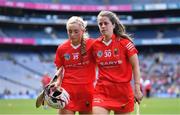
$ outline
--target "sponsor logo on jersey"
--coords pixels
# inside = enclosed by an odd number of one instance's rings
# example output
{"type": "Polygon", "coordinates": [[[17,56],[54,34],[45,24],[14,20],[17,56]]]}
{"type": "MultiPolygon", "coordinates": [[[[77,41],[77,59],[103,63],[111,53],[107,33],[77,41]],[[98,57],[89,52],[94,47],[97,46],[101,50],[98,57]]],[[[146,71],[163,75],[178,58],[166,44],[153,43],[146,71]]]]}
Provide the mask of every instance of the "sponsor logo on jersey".
{"type": "Polygon", "coordinates": [[[122,64],[122,60],[117,60],[115,61],[110,61],[100,62],[99,64],[102,66],[107,66],[111,65],[112,67],[112,65],[116,66],[117,65],[122,64]]]}
{"type": "Polygon", "coordinates": [[[103,53],[100,49],[97,53],[97,55],[99,58],[102,57],[103,53]]]}
{"type": "Polygon", "coordinates": [[[64,53],[64,58],[65,60],[69,60],[70,58],[70,54],[66,53],[65,55],[64,53]]]}
{"type": "Polygon", "coordinates": [[[81,62],[74,64],[68,64],[64,66],[66,67],[84,67],[84,66],[89,64],[90,62],[88,59],[87,61],[81,62]]]}

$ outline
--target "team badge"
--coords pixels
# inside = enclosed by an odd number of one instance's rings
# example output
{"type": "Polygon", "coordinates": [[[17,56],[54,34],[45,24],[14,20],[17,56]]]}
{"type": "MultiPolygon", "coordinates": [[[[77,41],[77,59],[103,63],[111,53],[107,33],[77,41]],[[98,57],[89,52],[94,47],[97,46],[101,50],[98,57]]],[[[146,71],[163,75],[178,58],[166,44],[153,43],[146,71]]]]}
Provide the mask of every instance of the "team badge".
{"type": "Polygon", "coordinates": [[[97,55],[99,58],[102,57],[103,53],[102,51],[98,51],[97,54],[97,55]]]}
{"type": "Polygon", "coordinates": [[[65,55],[64,53],[64,58],[65,60],[69,60],[70,58],[70,54],[66,53],[65,55]]]}
{"type": "Polygon", "coordinates": [[[114,51],[114,55],[118,55],[118,48],[115,48],[114,51]]]}

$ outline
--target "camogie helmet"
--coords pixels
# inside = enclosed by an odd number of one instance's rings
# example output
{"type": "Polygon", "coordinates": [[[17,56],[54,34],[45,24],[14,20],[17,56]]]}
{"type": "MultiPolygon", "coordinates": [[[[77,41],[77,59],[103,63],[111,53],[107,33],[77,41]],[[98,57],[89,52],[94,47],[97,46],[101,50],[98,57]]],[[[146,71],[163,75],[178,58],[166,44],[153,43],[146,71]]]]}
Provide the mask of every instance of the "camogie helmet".
{"type": "Polygon", "coordinates": [[[62,88],[58,87],[59,88],[52,87],[48,85],[49,86],[45,87],[45,101],[47,104],[48,105],[53,108],[58,109],[62,109],[69,103],[70,97],[68,93],[65,89],[61,87],[62,88]]]}

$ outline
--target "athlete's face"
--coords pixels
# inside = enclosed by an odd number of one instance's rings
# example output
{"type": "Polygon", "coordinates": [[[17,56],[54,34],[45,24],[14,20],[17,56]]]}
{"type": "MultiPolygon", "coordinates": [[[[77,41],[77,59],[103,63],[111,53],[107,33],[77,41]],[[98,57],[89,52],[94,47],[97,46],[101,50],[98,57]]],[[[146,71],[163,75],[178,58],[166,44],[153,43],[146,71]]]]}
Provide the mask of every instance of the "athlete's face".
{"type": "Polygon", "coordinates": [[[109,19],[109,18],[105,16],[102,16],[98,17],[98,21],[97,19],[98,23],[98,26],[100,31],[103,36],[111,37],[112,36],[114,27],[115,27],[113,23],[112,25],[112,23],[109,19]]]}
{"type": "Polygon", "coordinates": [[[84,32],[81,27],[78,23],[72,23],[68,25],[67,30],[68,35],[72,42],[72,43],[77,44],[79,44],[83,35],[84,32]]]}

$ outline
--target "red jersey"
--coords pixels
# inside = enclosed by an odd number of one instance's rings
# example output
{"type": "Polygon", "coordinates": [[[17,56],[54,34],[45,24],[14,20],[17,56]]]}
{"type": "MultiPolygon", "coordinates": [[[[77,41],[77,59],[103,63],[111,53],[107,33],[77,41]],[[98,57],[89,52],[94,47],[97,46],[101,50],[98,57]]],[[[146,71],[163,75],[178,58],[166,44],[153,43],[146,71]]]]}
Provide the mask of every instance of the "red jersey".
{"type": "Polygon", "coordinates": [[[76,47],[73,47],[70,41],[71,40],[68,40],[64,43],[63,44],[58,46],[58,48],[56,52],[55,61],[54,61],[57,67],[59,67],[63,66],[64,68],[64,74],[63,81],[64,83],[79,84],[85,84],[93,82],[95,78],[95,65],[92,54],[92,45],[94,42],[94,40],[92,39],[86,39],[86,49],[87,53],[85,56],[81,56],[81,46],[74,48],[76,47]]]}
{"type": "Polygon", "coordinates": [[[93,45],[93,53],[97,64],[99,69],[99,76],[98,74],[99,79],[106,79],[115,82],[128,82],[131,80],[132,76],[132,67],[129,61],[129,59],[130,57],[138,52],[134,45],[129,39],[125,39],[121,38],[122,39],[116,39],[115,35],[113,35],[112,38],[111,42],[109,44],[105,44],[102,40],[103,40],[103,37],[98,38],[93,45]]]}

